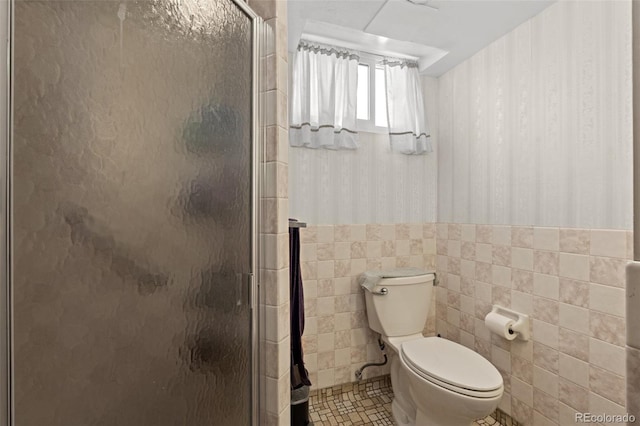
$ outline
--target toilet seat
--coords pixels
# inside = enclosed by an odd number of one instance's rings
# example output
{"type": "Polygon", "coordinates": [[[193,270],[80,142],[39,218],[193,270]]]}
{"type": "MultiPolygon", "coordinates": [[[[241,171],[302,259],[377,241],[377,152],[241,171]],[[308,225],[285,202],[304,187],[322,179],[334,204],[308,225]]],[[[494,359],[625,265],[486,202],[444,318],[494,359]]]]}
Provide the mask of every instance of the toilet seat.
{"type": "Polygon", "coordinates": [[[442,338],[432,337],[427,337],[402,343],[400,351],[400,355],[410,369],[422,378],[451,391],[476,398],[491,398],[501,395],[503,391],[503,379],[499,372],[492,364],[479,354],[459,344],[442,338]]]}

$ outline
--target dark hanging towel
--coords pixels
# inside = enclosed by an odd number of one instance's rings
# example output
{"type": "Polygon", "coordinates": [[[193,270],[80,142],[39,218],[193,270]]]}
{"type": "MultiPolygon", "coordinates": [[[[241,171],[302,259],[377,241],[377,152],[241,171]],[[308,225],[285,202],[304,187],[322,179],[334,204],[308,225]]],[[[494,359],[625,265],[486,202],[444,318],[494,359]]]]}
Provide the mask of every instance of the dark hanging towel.
{"type": "Polygon", "coordinates": [[[289,227],[290,269],[290,315],[291,331],[291,388],[296,389],[304,385],[311,386],[308,376],[308,373],[304,366],[302,343],[302,337],[304,330],[305,317],[304,310],[304,302],[303,285],[300,264],[300,237],[299,228],[293,227],[289,227]]]}

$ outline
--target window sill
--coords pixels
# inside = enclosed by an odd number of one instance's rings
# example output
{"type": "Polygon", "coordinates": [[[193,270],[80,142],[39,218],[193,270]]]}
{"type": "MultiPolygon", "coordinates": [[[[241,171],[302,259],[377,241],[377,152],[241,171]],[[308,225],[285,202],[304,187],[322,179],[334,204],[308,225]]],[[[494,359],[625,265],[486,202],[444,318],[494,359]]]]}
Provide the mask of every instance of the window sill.
{"type": "Polygon", "coordinates": [[[388,127],[382,127],[373,125],[370,121],[366,120],[357,120],[357,131],[362,132],[380,134],[388,134],[388,127]]]}

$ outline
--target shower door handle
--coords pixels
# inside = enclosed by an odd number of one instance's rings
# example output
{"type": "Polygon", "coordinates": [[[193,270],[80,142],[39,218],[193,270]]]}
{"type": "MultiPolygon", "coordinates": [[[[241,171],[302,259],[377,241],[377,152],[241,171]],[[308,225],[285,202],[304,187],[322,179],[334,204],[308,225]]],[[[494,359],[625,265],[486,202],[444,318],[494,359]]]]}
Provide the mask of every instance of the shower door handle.
{"type": "Polygon", "coordinates": [[[255,275],[252,273],[245,273],[248,292],[248,304],[251,310],[256,308],[257,291],[255,279],[255,275]]]}
{"type": "Polygon", "coordinates": [[[238,273],[236,276],[236,305],[240,306],[244,304],[248,305],[250,309],[254,309],[255,307],[257,292],[255,284],[255,275],[252,273],[238,273]]]}

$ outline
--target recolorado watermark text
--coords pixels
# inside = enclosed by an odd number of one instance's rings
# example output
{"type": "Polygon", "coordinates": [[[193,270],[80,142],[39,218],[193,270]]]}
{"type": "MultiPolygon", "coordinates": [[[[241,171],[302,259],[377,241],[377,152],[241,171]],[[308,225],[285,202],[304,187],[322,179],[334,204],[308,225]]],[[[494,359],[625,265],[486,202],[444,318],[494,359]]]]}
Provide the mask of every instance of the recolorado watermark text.
{"type": "Polygon", "coordinates": [[[628,414],[597,414],[585,412],[586,413],[575,413],[575,422],[578,423],[621,423],[619,424],[635,423],[636,419],[634,415],[628,414]]]}

